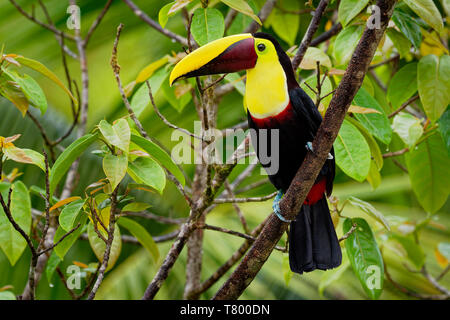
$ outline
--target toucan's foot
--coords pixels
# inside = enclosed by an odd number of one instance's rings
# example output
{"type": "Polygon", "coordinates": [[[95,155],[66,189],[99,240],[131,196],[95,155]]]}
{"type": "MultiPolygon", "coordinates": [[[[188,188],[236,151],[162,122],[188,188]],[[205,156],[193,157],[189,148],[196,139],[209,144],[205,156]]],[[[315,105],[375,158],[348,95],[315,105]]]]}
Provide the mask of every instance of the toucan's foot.
{"type": "MultiPolygon", "coordinates": [[[[312,142],[307,142],[305,146],[306,149],[311,152],[314,153],[314,148],[313,150],[312,142]]],[[[329,160],[334,159],[333,155],[330,153],[328,153],[327,159],[329,160]]]]}
{"type": "Polygon", "coordinates": [[[282,221],[288,223],[289,223],[293,220],[289,220],[285,218],[284,218],[281,212],[279,204],[284,194],[282,190],[278,190],[278,192],[274,200],[273,201],[273,210],[276,216],[282,221]]]}
{"type": "Polygon", "coordinates": [[[307,142],[305,146],[306,149],[311,152],[314,153],[314,148],[313,150],[312,142],[307,142]]]}

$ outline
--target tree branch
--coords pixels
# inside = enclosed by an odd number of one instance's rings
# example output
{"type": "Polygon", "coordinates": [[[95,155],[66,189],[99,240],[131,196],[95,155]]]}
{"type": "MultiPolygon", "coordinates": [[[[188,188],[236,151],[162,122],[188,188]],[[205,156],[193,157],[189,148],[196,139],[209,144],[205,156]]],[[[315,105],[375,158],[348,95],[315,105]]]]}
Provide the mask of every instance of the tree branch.
{"type": "Polygon", "coordinates": [[[311,43],[313,36],[319,27],[322,16],[329,3],[329,0],[321,0],[317,8],[314,12],[314,15],[311,21],[307,31],[303,38],[303,39],[297,52],[292,61],[292,65],[294,70],[296,70],[300,64],[307,50],[311,43]]]}
{"type": "MultiPolygon", "coordinates": [[[[314,153],[308,153],[280,204],[284,218],[291,221],[295,218],[325,161],[341,126],[347,111],[354,97],[361,86],[375,52],[388,24],[397,0],[378,0],[377,4],[381,13],[381,29],[372,29],[366,28],[349,64],[345,74],[334,95],[327,110],[323,121],[315,137],[313,144],[314,153]]],[[[214,299],[237,299],[252,281],[270,255],[276,244],[288,227],[288,223],[284,223],[274,215],[271,215],[267,223],[250,250],[228,280],[216,294],[214,299]]]]}
{"type": "Polygon", "coordinates": [[[163,29],[157,22],[152,19],[137,6],[133,1],[129,0],[122,0],[134,13],[134,14],[144,22],[150,26],[164,35],[180,43],[184,46],[188,47],[188,43],[187,39],[172,32],[166,29],[163,29]]]}

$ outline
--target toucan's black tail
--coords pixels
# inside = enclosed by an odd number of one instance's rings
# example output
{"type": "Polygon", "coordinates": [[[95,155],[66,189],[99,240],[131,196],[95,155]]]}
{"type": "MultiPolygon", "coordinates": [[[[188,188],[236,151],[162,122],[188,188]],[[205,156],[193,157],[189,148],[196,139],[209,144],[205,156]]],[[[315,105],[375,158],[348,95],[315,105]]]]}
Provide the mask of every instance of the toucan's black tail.
{"type": "Polygon", "coordinates": [[[312,206],[303,205],[302,208],[295,221],[291,222],[289,248],[289,255],[290,267],[292,271],[298,273],[309,272],[318,269],[325,270],[337,267],[341,264],[342,255],[339,243],[330,214],[326,198],[324,197],[312,206]]]}

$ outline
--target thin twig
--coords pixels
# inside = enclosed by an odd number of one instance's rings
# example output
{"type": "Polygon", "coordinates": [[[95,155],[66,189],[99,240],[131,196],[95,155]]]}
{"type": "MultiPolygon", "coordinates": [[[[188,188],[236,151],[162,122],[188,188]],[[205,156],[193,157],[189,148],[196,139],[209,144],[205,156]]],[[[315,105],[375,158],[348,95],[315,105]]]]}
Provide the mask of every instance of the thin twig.
{"type": "Polygon", "coordinates": [[[399,113],[411,104],[420,98],[420,96],[419,95],[415,95],[409,99],[404,103],[403,103],[401,107],[400,107],[389,115],[388,118],[392,118],[393,117],[399,113]]]}
{"type": "Polygon", "coordinates": [[[398,54],[394,55],[394,56],[379,63],[371,65],[369,68],[369,70],[372,70],[396,60],[399,59],[400,56],[398,54]]]}
{"type": "Polygon", "coordinates": [[[143,211],[141,212],[137,212],[123,211],[121,215],[139,217],[146,219],[157,221],[157,222],[165,224],[178,224],[176,225],[182,224],[186,222],[186,219],[178,218],[179,219],[169,218],[164,216],[160,216],[152,213],[150,212],[143,211]]]}
{"type": "MultiPolygon", "coordinates": [[[[264,23],[269,16],[275,6],[276,0],[267,0],[261,9],[258,15],[262,23],[264,23]]],[[[245,29],[244,33],[253,33],[257,31],[261,26],[256,21],[252,21],[249,26],[245,29]]]]}
{"type": "Polygon", "coordinates": [[[181,128],[173,124],[166,119],[159,110],[156,105],[154,99],[149,81],[146,81],[147,86],[149,90],[149,94],[151,102],[155,111],[162,121],[169,127],[184,133],[194,138],[201,140],[203,140],[203,138],[194,134],[187,130],[183,128],[181,128]]]}
{"type": "Polygon", "coordinates": [[[172,32],[166,29],[163,29],[157,22],[152,19],[136,5],[133,1],[129,0],[122,0],[134,13],[135,15],[147,24],[159,32],[168,37],[180,43],[185,46],[189,45],[188,44],[187,39],[172,32]]]}
{"type": "Polygon", "coordinates": [[[274,192],[270,194],[265,196],[257,197],[237,198],[219,198],[214,200],[214,204],[237,203],[257,202],[259,202],[266,201],[276,196],[277,192],[274,192]]]}
{"type": "MultiPolygon", "coordinates": [[[[199,224],[201,225],[197,225],[197,228],[209,230],[216,231],[239,237],[250,241],[253,242],[257,239],[256,238],[250,235],[239,232],[232,230],[216,226],[214,226],[206,224],[199,224]]],[[[283,252],[285,252],[285,248],[283,247],[275,246],[275,250],[283,252]]]]}
{"type": "Polygon", "coordinates": [[[356,230],[357,226],[356,224],[353,224],[349,231],[342,236],[339,240],[339,242],[344,241],[346,239],[356,230]]]}
{"type": "Polygon", "coordinates": [[[104,254],[99,271],[96,282],[95,282],[91,291],[88,297],[88,300],[93,300],[103,280],[109,262],[112,245],[114,240],[114,236],[116,219],[116,215],[118,214],[117,201],[118,190],[120,185],[118,185],[113,192],[110,197],[111,201],[111,207],[109,221],[109,227],[107,230],[108,238],[107,240],[104,254]]]}
{"type": "Polygon", "coordinates": [[[314,15],[311,21],[307,31],[303,38],[303,39],[297,52],[292,61],[292,66],[295,71],[300,64],[306,52],[312,41],[312,39],[320,24],[321,19],[323,14],[329,3],[329,0],[321,0],[317,8],[314,12],[314,15]]]}
{"type": "Polygon", "coordinates": [[[340,23],[336,23],[327,31],[318,36],[311,41],[310,46],[314,46],[313,47],[317,46],[322,43],[328,40],[332,37],[337,34],[342,30],[342,26],[340,23]]]}
{"type": "Polygon", "coordinates": [[[49,30],[58,35],[59,35],[63,34],[65,38],[71,40],[71,41],[75,41],[75,37],[71,35],[65,33],[57,29],[53,26],[42,22],[38,20],[32,15],[28,14],[21,6],[17,4],[15,0],[10,0],[11,4],[24,16],[28,19],[42,27],[49,30]]]}
{"type": "Polygon", "coordinates": [[[409,148],[405,148],[394,152],[391,152],[383,154],[383,158],[386,158],[398,156],[402,155],[409,151],[409,148]]]}
{"type": "Polygon", "coordinates": [[[85,48],[86,48],[91,37],[94,32],[104,17],[111,5],[113,1],[114,0],[108,0],[104,7],[96,19],[92,24],[85,37],[83,41],[83,44],[85,48]]]}

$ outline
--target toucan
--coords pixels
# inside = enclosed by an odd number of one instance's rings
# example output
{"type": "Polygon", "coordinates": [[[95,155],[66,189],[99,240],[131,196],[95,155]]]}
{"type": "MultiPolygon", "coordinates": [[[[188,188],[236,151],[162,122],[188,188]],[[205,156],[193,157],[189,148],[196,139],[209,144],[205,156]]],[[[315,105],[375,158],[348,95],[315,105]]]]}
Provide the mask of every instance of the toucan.
{"type": "MultiPolygon", "coordinates": [[[[199,76],[237,72],[246,70],[246,88],[244,102],[247,112],[249,128],[258,134],[264,130],[278,130],[279,144],[279,170],[269,173],[269,181],[280,191],[274,202],[274,212],[283,221],[290,222],[289,245],[289,259],[291,271],[301,274],[317,269],[324,270],[335,268],[341,264],[342,255],[339,243],[330,214],[326,195],[331,195],[335,173],[334,151],[332,149],[300,211],[294,221],[287,221],[281,214],[278,204],[283,194],[287,190],[308,152],[314,152],[311,144],[322,120],[321,114],[311,99],[299,86],[290,59],[274,37],[265,33],[260,32],[252,34],[240,34],[228,36],[211,42],[191,52],[175,65],[170,75],[170,85],[180,79],[199,76]]],[[[262,155],[259,145],[252,136],[252,143],[259,159],[262,155]]]]}

